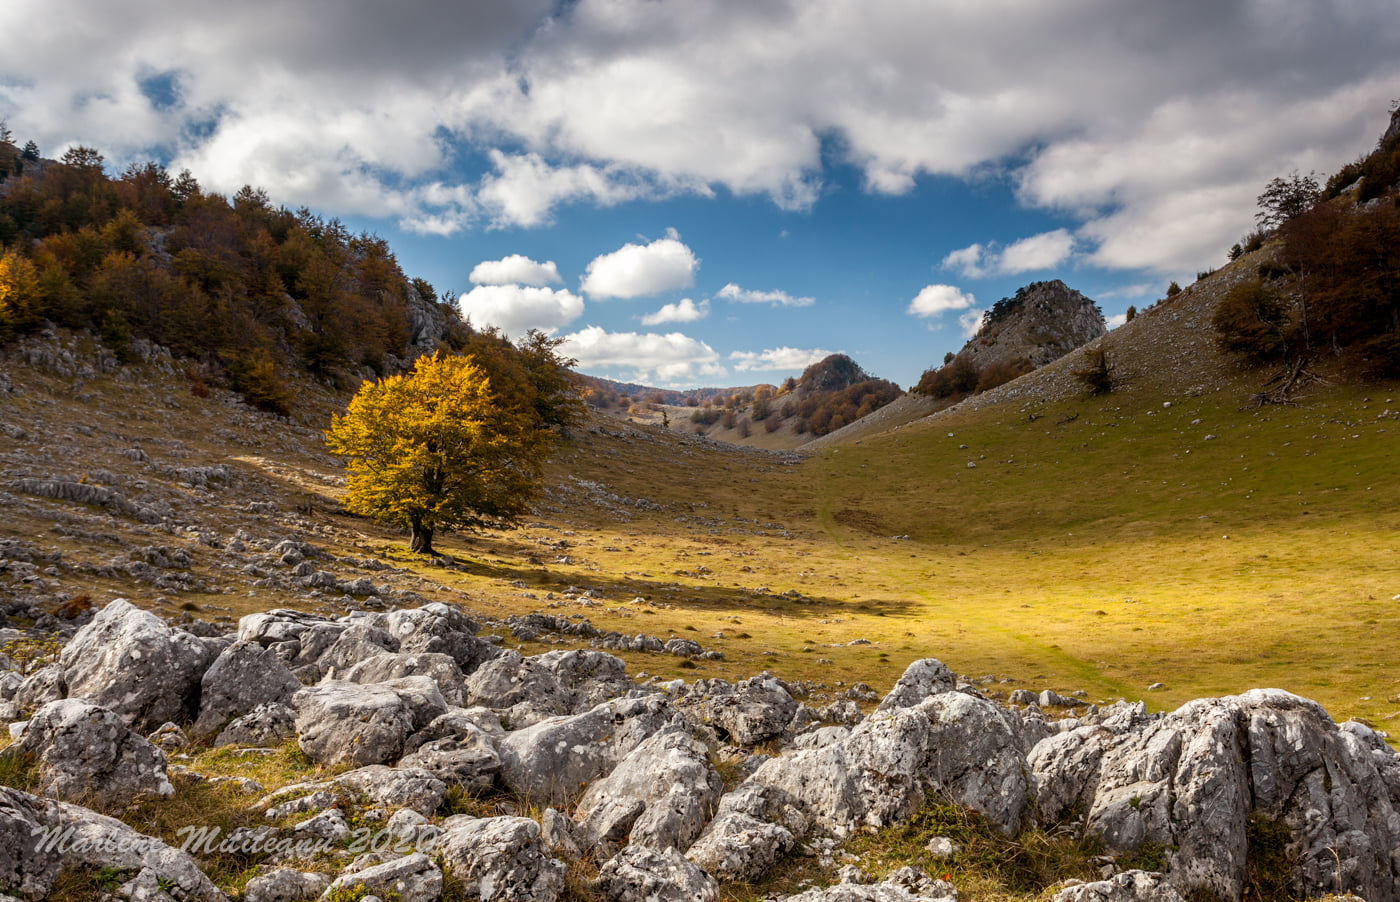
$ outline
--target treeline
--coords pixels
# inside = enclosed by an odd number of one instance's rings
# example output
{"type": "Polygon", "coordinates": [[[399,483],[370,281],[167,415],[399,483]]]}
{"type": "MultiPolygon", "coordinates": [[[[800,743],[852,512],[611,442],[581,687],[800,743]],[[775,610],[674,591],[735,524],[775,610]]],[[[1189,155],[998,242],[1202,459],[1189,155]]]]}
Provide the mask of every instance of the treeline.
{"type": "Polygon", "coordinates": [[[439,301],[431,284],[406,278],[388,245],[375,235],[351,233],[340,221],[272,205],[264,191],[245,186],[231,198],[205,192],[188,170],[173,176],[158,164],[132,165],[118,177],[107,176],[102,155],[87,147],[72,148],[58,161],[39,160],[36,148],[18,149],[7,129],[0,133],[0,342],[42,328],[45,322],[95,332],[119,357],[129,357],[133,340],[144,339],[163,345],[185,360],[192,383],[214,381],[229,385],[260,407],[286,414],[290,403],[281,376],[293,369],[352,385],[367,368],[377,375],[405,365],[413,318],[409,303],[436,307],[444,323],[443,344],[459,349],[476,340],[500,345],[500,336],[479,336],[462,323],[455,305],[439,301]]]}
{"type": "Polygon", "coordinates": [[[1272,259],[1259,266],[1254,277],[1232,287],[1218,307],[1212,321],[1222,347],[1258,363],[1277,362],[1299,365],[1323,353],[1349,358],[1363,372],[1373,376],[1400,377],[1400,193],[1400,137],[1399,133],[1384,141],[1368,158],[1343,168],[1322,190],[1311,175],[1275,179],[1260,196],[1259,221],[1281,240],[1272,259]]]}

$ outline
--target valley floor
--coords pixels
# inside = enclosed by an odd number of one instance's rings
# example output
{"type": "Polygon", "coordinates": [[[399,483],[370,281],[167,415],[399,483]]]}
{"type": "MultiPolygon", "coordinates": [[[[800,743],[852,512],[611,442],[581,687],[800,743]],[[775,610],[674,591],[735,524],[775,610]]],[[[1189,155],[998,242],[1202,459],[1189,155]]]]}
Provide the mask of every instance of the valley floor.
{"type": "Polygon", "coordinates": [[[1164,401],[1148,392],[953,411],[812,455],[746,449],[604,419],[580,428],[557,457],[536,517],[521,531],[445,538],[437,562],[407,555],[404,538],[339,509],[344,474],[320,439],[336,396],[307,386],[297,423],[266,417],[219,393],[199,398],[166,359],[123,368],[77,338],[53,338],[7,351],[8,390],[0,392],[1,599],[52,607],[97,605],[124,596],[165,616],[230,624],[247,612],[289,606],[330,613],[445,599],[493,622],[526,654],[563,639],[547,631],[512,635],[506,618],[537,612],[589,622],[596,631],[694,640],[723,661],[623,650],[630,672],[672,678],[745,677],[766,669],[788,679],[814,679],[833,700],[862,682],[884,692],[910,661],[933,656],[994,692],[1049,689],[1098,701],[1143,698],[1154,710],[1265,685],[1320,700],[1338,720],[1357,716],[1386,731],[1400,715],[1400,675],[1394,667],[1400,539],[1397,388],[1317,387],[1296,406],[1245,411],[1238,386],[1164,401]],[[267,550],[289,537],[325,552],[300,574],[267,550]]]}

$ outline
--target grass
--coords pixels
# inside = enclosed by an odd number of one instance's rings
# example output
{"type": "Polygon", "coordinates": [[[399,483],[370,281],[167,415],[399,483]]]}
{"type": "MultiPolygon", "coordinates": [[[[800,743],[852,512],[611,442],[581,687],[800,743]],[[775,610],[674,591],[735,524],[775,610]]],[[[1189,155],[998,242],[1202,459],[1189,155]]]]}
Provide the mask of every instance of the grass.
{"type": "Polygon", "coordinates": [[[910,661],[931,655],[970,677],[989,674],[1035,688],[1084,689],[1094,701],[1145,698],[1158,710],[1198,697],[1272,685],[1320,700],[1337,718],[1362,717],[1382,729],[1400,713],[1388,639],[1400,622],[1392,603],[1400,525],[1396,433],[1396,387],[1323,388],[1295,407],[1240,411],[1243,396],[1223,392],[1174,402],[1119,396],[1073,400],[1027,411],[989,410],[946,414],[787,467],[759,455],[695,451],[680,460],[664,436],[587,437],[556,464],[577,478],[606,482],[614,493],[656,501],[666,509],[620,521],[606,509],[579,505],[520,532],[446,543],[465,567],[442,575],[489,611],[522,612],[547,605],[624,633],[685,634],[725,651],[728,661],[687,672],[678,661],[624,654],[633,668],[669,677],[743,677],[765,668],[787,678],[888,687],[910,661]],[[523,563],[544,542],[567,536],[570,563],[523,563]],[[570,586],[596,589],[604,602],[589,607],[560,594],[570,586]],[[650,601],[642,624],[636,596],[650,601]],[[526,586],[503,592],[503,580],[526,586]]]}

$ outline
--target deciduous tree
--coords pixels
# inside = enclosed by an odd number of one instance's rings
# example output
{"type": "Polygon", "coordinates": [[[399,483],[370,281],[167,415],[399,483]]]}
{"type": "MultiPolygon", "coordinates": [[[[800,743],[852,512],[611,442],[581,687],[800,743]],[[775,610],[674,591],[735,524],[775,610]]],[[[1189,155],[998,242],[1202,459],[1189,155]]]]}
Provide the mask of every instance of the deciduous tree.
{"type": "Polygon", "coordinates": [[[332,450],[351,459],[347,508],[382,522],[409,528],[412,552],[430,554],[436,531],[512,525],[528,510],[528,502],[541,483],[543,463],[555,440],[532,403],[494,392],[485,369],[468,356],[437,354],[419,359],[411,373],[366,384],[351,401],[345,414],[334,419],[326,437],[332,450]]]}

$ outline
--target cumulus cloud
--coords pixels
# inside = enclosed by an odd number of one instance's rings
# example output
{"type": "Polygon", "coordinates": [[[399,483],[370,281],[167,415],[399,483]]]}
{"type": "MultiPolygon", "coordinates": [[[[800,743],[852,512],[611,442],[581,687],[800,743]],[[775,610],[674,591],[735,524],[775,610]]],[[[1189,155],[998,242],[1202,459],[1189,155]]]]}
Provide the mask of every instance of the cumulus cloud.
{"type": "Polygon", "coordinates": [[[718,297],[732,302],[754,304],[769,304],[773,306],[804,307],[812,305],[815,300],[811,297],[794,297],[782,290],[762,291],[744,289],[733,283],[728,283],[716,293],[718,297]]]}
{"type": "Polygon", "coordinates": [[[752,371],[763,371],[804,370],[809,366],[826,358],[835,352],[822,349],[800,349],[789,347],[781,347],[757,352],[732,352],[728,359],[734,362],[734,369],[739,372],[752,371]]]}
{"type": "Polygon", "coordinates": [[[1125,324],[1127,320],[1126,312],[1106,318],[1106,329],[1113,330],[1125,324]]]}
{"type": "Polygon", "coordinates": [[[1060,229],[1022,239],[1006,247],[999,256],[996,269],[999,274],[1015,274],[1029,271],[1050,269],[1060,265],[1070,256],[1074,247],[1074,237],[1065,229],[1060,229]]]}
{"type": "Polygon", "coordinates": [[[595,258],[588,264],[580,289],[592,299],[622,298],[627,299],[650,296],[691,287],[700,262],[689,247],[679,240],[679,234],[669,229],[668,236],[645,245],[628,243],[618,250],[595,258]]]}
{"type": "Polygon", "coordinates": [[[627,332],[623,333],[609,332],[598,326],[590,326],[566,336],[561,351],[577,359],[582,369],[622,368],[631,373],[631,378],[641,381],[656,378],[671,384],[704,377],[723,377],[726,373],[718,353],[706,343],[677,332],[663,334],[627,332]]]}
{"type": "Polygon", "coordinates": [[[959,316],[958,323],[964,338],[969,339],[973,338],[979,330],[986,310],[972,309],[959,316]]]}
{"type": "Polygon", "coordinates": [[[985,275],[986,271],[982,265],[984,250],[983,244],[975,243],[967,247],[951,252],[944,257],[940,264],[941,268],[957,270],[966,278],[979,278],[985,275]]]}
{"type": "Polygon", "coordinates": [[[709,312],[709,300],[702,300],[698,305],[691,298],[684,298],[678,302],[665,304],[658,311],[641,317],[642,324],[649,326],[672,322],[692,322],[706,317],[709,312]]]}
{"type": "Polygon", "coordinates": [[[922,289],[910,303],[906,313],[923,318],[935,317],[952,310],[962,310],[972,307],[975,303],[975,297],[951,285],[941,284],[930,284],[922,289]]]}
{"type": "Polygon", "coordinates": [[[482,284],[477,286],[457,300],[464,317],[477,326],[496,326],[512,339],[520,337],[532,328],[551,333],[577,319],[584,310],[584,300],[568,291],[535,286],[482,284]]]}
{"type": "Polygon", "coordinates": [[[400,4],[196,0],[114,4],[104,0],[8,0],[0,6],[0,110],[16,133],[54,153],[78,141],[97,145],[118,168],[153,155],[192,168],[208,188],[229,193],[249,181],[291,206],[306,204],[331,214],[388,217],[428,234],[475,226],[530,227],[547,223],[561,203],[610,204],[682,193],[762,195],[786,210],[819,204],[830,164],[855,166],[868,193],[902,194],[930,175],[973,177],[989,168],[1011,176],[1025,205],[1065,211],[1083,222],[1073,235],[1096,265],[1182,272],[1197,266],[1248,228],[1253,196],[1280,172],[1336,169],[1372,141],[1400,77],[1400,23],[1391,0],[1145,4],[1095,0],[1015,6],[1016,28],[1007,28],[1008,3],[911,4],[903,0],[840,0],[811,4],[684,0],[632,4],[607,0],[476,0],[468,17],[453,3],[413,0],[400,4]],[[463,158],[489,163],[486,173],[455,167],[463,158]]]}
{"type": "Polygon", "coordinates": [[[563,282],[554,261],[538,262],[519,254],[513,254],[498,260],[481,262],[474,267],[469,276],[470,281],[478,285],[519,285],[544,286],[563,282]]]}
{"type": "Polygon", "coordinates": [[[979,243],[951,252],[944,257],[940,264],[942,268],[956,270],[966,278],[979,278],[995,275],[1011,275],[1029,271],[1051,269],[1064,263],[1074,251],[1075,237],[1066,229],[1059,229],[1018,240],[998,251],[995,244],[984,245],[979,243]]]}

